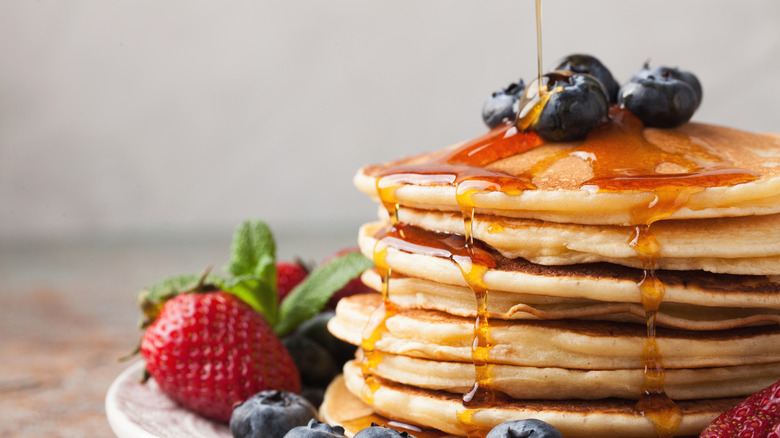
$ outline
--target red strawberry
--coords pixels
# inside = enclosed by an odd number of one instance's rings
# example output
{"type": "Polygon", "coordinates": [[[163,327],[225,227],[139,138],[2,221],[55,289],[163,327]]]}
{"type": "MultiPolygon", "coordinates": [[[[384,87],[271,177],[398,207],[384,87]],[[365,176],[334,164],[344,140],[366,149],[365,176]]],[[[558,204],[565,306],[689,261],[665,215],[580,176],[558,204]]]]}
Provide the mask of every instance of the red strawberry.
{"type": "Polygon", "coordinates": [[[773,385],[750,396],[744,401],[715,419],[701,434],[699,438],[762,438],[777,437],[780,432],[780,380],[773,385]]]}
{"type": "MultiPolygon", "coordinates": [[[[326,307],[330,309],[335,309],[336,305],[340,299],[350,296],[360,294],[374,292],[376,292],[364,284],[359,275],[351,280],[341,289],[335,292],[328,302],[326,307]]],[[[328,257],[322,262],[324,264],[337,257],[343,256],[347,254],[358,253],[361,251],[357,246],[343,249],[328,257]]]]}
{"type": "Polygon", "coordinates": [[[277,274],[277,283],[278,301],[281,302],[289,293],[293,289],[305,279],[309,271],[306,266],[297,261],[293,263],[287,262],[276,262],[277,274]]]}
{"type": "Polygon", "coordinates": [[[299,392],[301,388],[300,377],[291,356],[262,316],[238,298],[224,292],[219,291],[206,293],[182,293],[165,302],[157,318],[148,327],[141,342],[141,352],[146,361],[147,370],[157,383],[162,391],[182,405],[209,418],[225,422],[229,421],[234,404],[245,400],[262,390],[271,389],[299,392]]]}
{"type": "Polygon", "coordinates": [[[772,430],[767,434],[767,438],[780,438],[780,422],[778,422],[772,430]]]}

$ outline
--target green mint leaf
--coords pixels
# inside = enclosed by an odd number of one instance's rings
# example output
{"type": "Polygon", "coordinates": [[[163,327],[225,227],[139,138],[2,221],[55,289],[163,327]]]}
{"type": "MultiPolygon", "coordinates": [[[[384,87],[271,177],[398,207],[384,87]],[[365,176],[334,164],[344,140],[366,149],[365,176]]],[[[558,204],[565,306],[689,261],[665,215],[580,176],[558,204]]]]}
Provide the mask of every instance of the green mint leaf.
{"type": "Polygon", "coordinates": [[[301,284],[294,288],[286,298],[282,301],[279,312],[279,318],[273,329],[279,336],[284,336],[293,330],[302,322],[309,319],[320,311],[335,292],[345,286],[348,282],[373,265],[369,259],[358,253],[351,253],[335,259],[327,264],[312,271],[301,284]]]}
{"type": "Polygon", "coordinates": [[[276,285],[277,277],[275,258],[276,245],[271,231],[266,223],[260,220],[250,220],[242,223],[235,231],[231,248],[231,261],[224,269],[234,276],[222,285],[226,292],[232,293],[248,303],[266,318],[269,323],[273,325],[277,318],[278,312],[277,308],[278,302],[276,285]]]}
{"type": "Polygon", "coordinates": [[[267,282],[262,278],[249,275],[242,275],[223,280],[219,285],[222,290],[236,296],[248,304],[265,317],[268,323],[273,326],[276,321],[278,313],[277,308],[277,294],[267,282]]]}
{"type": "Polygon", "coordinates": [[[274,293],[276,289],[275,242],[270,229],[267,224],[259,220],[244,221],[235,231],[231,248],[231,260],[225,269],[236,277],[247,275],[261,278],[272,286],[274,293]]]}

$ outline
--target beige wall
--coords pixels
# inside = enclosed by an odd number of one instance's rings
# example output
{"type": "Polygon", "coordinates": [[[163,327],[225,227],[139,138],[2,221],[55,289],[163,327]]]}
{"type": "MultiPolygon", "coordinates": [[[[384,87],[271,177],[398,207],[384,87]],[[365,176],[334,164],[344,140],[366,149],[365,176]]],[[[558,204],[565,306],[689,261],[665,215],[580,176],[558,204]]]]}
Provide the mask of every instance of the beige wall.
{"type": "MultiPolygon", "coordinates": [[[[531,79],[536,71],[533,1],[417,0],[371,0],[203,1],[184,0],[58,1],[2,0],[0,10],[0,239],[181,233],[228,230],[247,217],[262,217],[281,230],[350,230],[374,216],[374,206],[351,186],[352,173],[361,165],[440,147],[484,133],[479,113],[486,95],[519,77],[531,79]]],[[[599,56],[622,82],[646,60],[693,70],[703,82],[705,99],[694,119],[759,131],[780,130],[780,3],[776,0],[721,1],[660,0],[653,2],[617,0],[544,0],[544,66],[571,52],[589,52],[599,56]]]]}

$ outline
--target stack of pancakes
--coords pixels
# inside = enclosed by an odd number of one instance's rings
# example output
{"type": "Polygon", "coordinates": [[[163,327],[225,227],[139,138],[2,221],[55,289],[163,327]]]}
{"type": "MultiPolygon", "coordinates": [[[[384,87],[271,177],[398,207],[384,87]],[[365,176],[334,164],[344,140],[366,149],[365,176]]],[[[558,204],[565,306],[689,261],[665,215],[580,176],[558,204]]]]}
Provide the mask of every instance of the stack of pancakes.
{"type": "Polygon", "coordinates": [[[691,122],[674,129],[645,128],[631,114],[613,108],[608,123],[591,132],[583,142],[546,143],[509,125],[496,128],[484,137],[440,151],[360,170],[355,184],[381,204],[379,221],[362,226],[358,244],[377,266],[363,275],[364,282],[381,293],[342,299],[328,328],[337,336],[362,348],[327,394],[321,413],[329,422],[357,425],[359,417],[373,413],[404,424],[418,436],[484,436],[494,425],[513,419],[538,418],[554,425],[567,437],[640,437],[696,435],[719,414],[780,377],[780,138],[691,122]]]}

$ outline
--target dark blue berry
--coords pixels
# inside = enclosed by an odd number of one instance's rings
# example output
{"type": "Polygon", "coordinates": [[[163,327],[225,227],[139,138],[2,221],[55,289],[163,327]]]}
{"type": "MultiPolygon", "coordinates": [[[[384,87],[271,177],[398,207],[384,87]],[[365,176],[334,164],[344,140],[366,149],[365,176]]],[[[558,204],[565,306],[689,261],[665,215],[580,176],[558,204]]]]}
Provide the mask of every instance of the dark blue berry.
{"type": "Polygon", "coordinates": [[[406,432],[401,432],[395,429],[379,425],[372,423],[371,427],[363,429],[356,433],[353,438],[415,438],[414,436],[409,434],[406,432]]]}
{"type": "Polygon", "coordinates": [[[235,438],[283,438],[287,432],[296,427],[307,424],[309,420],[316,417],[316,409],[305,399],[295,394],[284,391],[268,390],[257,394],[234,408],[230,421],[231,434],[235,438]]]}
{"type": "Polygon", "coordinates": [[[324,348],[331,354],[337,365],[340,369],[348,360],[354,359],[356,348],[355,346],[339,339],[332,335],[327,328],[327,323],[335,315],[335,311],[323,311],[310,319],[304,322],[297,328],[296,332],[314,341],[324,348]]]}
{"type": "Polygon", "coordinates": [[[305,426],[296,427],[288,432],[283,438],[323,438],[344,437],[344,429],[340,426],[332,426],[328,424],[319,422],[313,419],[305,426]]]}
{"type": "Polygon", "coordinates": [[[528,419],[526,420],[519,420],[506,422],[498,425],[489,432],[486,438],[563,438],[563,435],[553,426],[543,421],[535,419],[528,419]]]}
{"type": "Polygon", "coordinates": [[[581,139],[597,125],[608,118],[609,102],[603,85],[591,75],[563,72],[554,72],[543,75],[543,80],[547,84],[543,86],[549,94],[549,98],[536,119],[530,124],[531,130],[547,141],[571,141],[581,139]]]}
{"type": "Polygon", "coordinates": [[[610,103],[616,103],[619,84],[614,78],[612,74],[602,62],[593,56],[585,54],[572,54],[562,59],[554,69],[555,70],[569,71],[575,73],[589,74],[601,82],[605,89],[610,103]]]}
{"type": "Polygon", "coordinates": [[[698,81],[692,74],[681,75],[679,70],[662,67],[654,69],[650,69],[646,67],[638,73],[627,83],[623,85],[619,91],[618,101],[621,107],[627,109],[641,120],[648,127],[670,128],[678,126],[688,121],[692,116],[700,102],[695,86],[701,91],[698,81]],[[695,87],[689,83],[694,83],[695,87]]]}
{"type": "Polygon", "coordinates": [[[334,377],[339,374],[341,370],[329,352],[316,342],[297,332],[296,332],[282,339],[283,343],[293,359],[299,371],[303,385],[312,386],[323,387],[330,383],[334,377]]]}
{"type": "Polygon", "coordinates": [[[697,107],[700,105],[703,97],[703,92],[702,87],[697,77],[692,73],[674,68],[667,67],[663,66],[657,67],[651,69],[647,63],[645,63],[642,69],[631,77],[631,81],[638,81],[639,79],[653,77],[663,77],[677,79],[687,83],[693,90],[697,98],[697,107]]]}
{"type": "Polygon", "coordinates": [[[307,386],[304,385],[301,390],[300,395],[310,402],[315,408],[319,408],[324,400],[325,387],[307,386]]]}
{"type": "Polygon", "coordinates": [[[493,93],[485,102],[482,109],[482,114],[483,120],[488,127],[492,129],[508,121],[514,121],[517,115],[517,109],[516,105],[525,89],[525,84],[521,78],[517,83],[513,83],[503,89],[493,93]]]}

